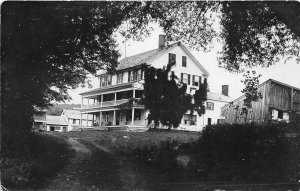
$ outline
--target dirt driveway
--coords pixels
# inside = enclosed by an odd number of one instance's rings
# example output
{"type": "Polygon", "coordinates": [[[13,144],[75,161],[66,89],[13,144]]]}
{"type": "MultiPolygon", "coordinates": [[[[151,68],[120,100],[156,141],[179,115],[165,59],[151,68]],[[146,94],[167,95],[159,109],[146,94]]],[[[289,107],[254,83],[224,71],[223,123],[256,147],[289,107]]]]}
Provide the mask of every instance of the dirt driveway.
{"type": "Polygon", "coordinates": [[[98,190],[103,191],[110,190],[139,191],[152,190],[153,182],[146,181],[147,172],[140,172],[134,163],[125,157],[101,145],[99,145],[91,141],[73,138],[68,138],[68,140],[74,150],[76,151],[74,156],[69,163],[56,177],[46,180],[44,187],[36,190],[48,191],[57,190],[69,190],[76,191],[87,190],[94,191],[98,190]]]}

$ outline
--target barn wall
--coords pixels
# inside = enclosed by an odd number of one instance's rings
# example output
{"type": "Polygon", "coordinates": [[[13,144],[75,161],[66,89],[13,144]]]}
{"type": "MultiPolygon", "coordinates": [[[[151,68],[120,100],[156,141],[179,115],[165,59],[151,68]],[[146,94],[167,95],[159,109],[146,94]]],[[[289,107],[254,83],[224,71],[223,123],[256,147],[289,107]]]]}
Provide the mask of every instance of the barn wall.
{"type": "Polygon", "coordinates": [[[271,83],[270,96],[270,108],[274,108],[285,111],[291,110],[291,88],[284,86],[273,82],[271,83]]]}
{"type": "Polygon", "coordinates": [[[271,110],[272,109],[280,110],[284,111],[289,112],[292,120],[294,120],[299,117],[295,115],[300,114],[300,89],[293,89],[293,101],[292,98],[292,88],[284,85],[280,83],[275,82],[269,79],[268,81],[259,86],[258,92],[262,94],[263,98],[256,102],[252,102],[252,107],[249,111],[247,117],[240,115],[241,109],[243,106],[243,100],[246,98],[243,96],[233,101],[233,103],[226,106],[222,108],[221,114],[225,117],[225,123],[242,123],[254,121],[255,122],[265,122],[272,119],[271,110]]]}
{"type": "Polygon", "coordinates": [[[293,95],[293,111],[300,112],[300,90],[294,90],[293,95]]]}
{"type": "Polygon", "coordinates": [[[247,116],[241,115],[242,108],[244,104],[245,95],[237,99],[231,104],[228,105],[222,109],[221,115],[225,117],[225,122],[228,123],[242,123],[254,121],[261,122],[266,120],[268,116],[268,104],[269,100],[268,98],[270,83],[266,82],[259,87],[258,92],[262,94],[262,99],[260,99],[256,102],[252,102],[252,107],[249,111],[247,116]]]}

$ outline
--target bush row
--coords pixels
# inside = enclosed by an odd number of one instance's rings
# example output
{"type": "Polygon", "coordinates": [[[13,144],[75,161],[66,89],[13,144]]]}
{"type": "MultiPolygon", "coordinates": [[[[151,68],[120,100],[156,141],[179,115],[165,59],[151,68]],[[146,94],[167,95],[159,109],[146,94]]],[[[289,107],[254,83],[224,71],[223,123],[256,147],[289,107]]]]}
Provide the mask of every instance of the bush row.
{"type": "Polygon", "coordinates": [[[197,165],[198,171],[205,173],[206,177],[212,180],[221,180],[253,181],[258,182],[262,181],[266,182],[289,181],[296,181],[298,178],[294,171],[287,170],[292,166],[296,164],[292,161],[295,159],[294,154],[297,153],[297,148],[290,149],[291,144],[297,143],[297,138],[289,139],[285,136],[285,132],[291,128],[281,124],[264,125],[256,124],[226,124],[222,125],[214,125],[208,126],[204,129],[196,147],[197,165]]]}
{"type": "Polygon", "coordinates": [[[159,144],[149,144],[131,147],[129,146],[127,150],[134,156],[141,161],[165,171],[173,169],[180,169],[176,161],[179,155],[187,155],[191,159],[184,171],[190,171],[185,173],[190,175],[199,181],[203,180],[214,181],[263,182],[275,182],[282,181],[297,182],[300,178],[300,162],[300,138],[296,137],[291,137],[286,133],[295,132],[296,128],[289,124],[280,123],[271,125],[251,124],[232,124],[212,125],[205,127],[198,140],[186,143],[179,142],[175,140],[163,142],[159,144]]]}

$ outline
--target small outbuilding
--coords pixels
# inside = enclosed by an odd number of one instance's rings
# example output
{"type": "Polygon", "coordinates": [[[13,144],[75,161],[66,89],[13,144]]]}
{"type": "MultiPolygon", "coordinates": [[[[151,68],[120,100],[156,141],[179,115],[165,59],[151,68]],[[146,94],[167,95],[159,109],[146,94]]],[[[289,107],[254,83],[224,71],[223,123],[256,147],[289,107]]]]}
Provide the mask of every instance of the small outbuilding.
{"type": "Polygon", "coordinates": [[[67,132],[68,131],[67,126],[68,128],[68,123],[65,117],[63,116],[55,116],[47,115],[46,117],[46,121],[47,131],[65,132],[67,132]]]}

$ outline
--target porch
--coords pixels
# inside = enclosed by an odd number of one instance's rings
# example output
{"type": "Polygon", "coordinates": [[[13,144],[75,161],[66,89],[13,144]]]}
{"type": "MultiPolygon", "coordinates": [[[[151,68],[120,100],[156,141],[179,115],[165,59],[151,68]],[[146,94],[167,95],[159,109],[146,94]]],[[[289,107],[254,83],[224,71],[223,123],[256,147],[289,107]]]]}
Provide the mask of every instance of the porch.
{"type": "Polygon", "coordinates": [[[81,129],[105,130],[127,130],[139,128],[145,128],[147,125],[147,114],[144,109],[138,108],[131,108],[120,110],[122,109],[117,108],[116,109],[108,110],[92,111],[82,112],[81,115],[81,122],[83,119],[82,117],[84,114],[87,119],[89,118],[92,119],[92,123],[81,123],[81,129]]]}

